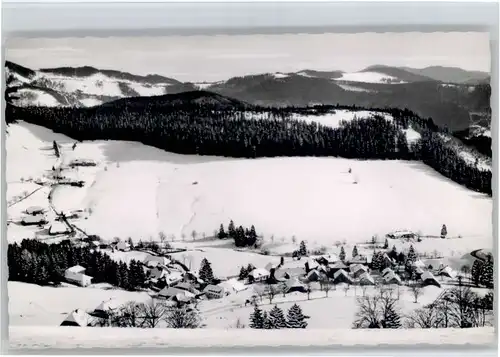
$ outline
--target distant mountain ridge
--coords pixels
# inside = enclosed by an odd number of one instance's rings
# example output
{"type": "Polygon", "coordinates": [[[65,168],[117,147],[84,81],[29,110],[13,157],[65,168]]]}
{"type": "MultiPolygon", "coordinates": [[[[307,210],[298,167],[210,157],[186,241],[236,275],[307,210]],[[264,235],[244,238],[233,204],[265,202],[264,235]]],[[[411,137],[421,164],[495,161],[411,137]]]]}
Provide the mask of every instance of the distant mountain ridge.
{"type": "Polygon", "coordinates": [[[295,72],[254,74],[230,78],[216,83],[184,83],[172,78],[154,74],[138,75],[116,70],[100,69],[91,66],[46,68],[33,70],[6,60],[5,66],[7,83],[6,100],[17,106],[39,105],[46,106],[69,106],[86,107],[130,97],[157,97],[156,102],[164,95],[202,90],[215,93],[245,103],[272,107],[295,106],[305,106],[314,104],[343,105],[354,105],[362,107],[391,107],[403,109],[408,108],[423,117],[431,117],[437,125],[445,126],[454,131],[468,129],[472,112],[490,116],[489,100],[491,93],[489,83],[479,82],[485,78],[483,72],[472,72],[451,68],[431,67],[419,69],[374,65],[357,72],[329,71],[306,69],[295,72]],[[446,83],[437,79],[437,72],[446,72],[440,79],[478,80],[478,84],[460,83],[446,83]]]}

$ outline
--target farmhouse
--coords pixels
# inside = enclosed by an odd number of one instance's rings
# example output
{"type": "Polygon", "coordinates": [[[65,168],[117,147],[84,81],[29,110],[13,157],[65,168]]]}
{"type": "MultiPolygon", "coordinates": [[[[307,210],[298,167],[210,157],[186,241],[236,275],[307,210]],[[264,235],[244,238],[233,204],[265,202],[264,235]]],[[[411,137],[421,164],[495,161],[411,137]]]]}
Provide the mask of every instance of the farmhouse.
{"type": "Polygon", "coordinates": [[[56,221],[50,226],[49,231],[49,235],[53,235],[66,234],[71,233],[71,228],[67,226],[64,222],[60,222],[56,221]]]}
{"type": "Polygon", "coordinates": [[[447,266],[445,267],[439,271],[438,275],[446,277],[453,279],[456,278],[457,274],[456,272],[452,270],[449,266],[447,266]]]}
{"type": "Polygon", "coordinates": [[[333,264],[339,261],[340,260],[336,254],[327,254],[329,255],[324,255],[316,259],[316,261],[320,264],[327,266],[331,264],[333,264]]]}
{"type": "Polygon", "coordinates": [[[426,268],[426,266],[424,262],[421,260],[419,259],[414,262],[413,262],[412,266],[414,267],[421,268],[426,268]]]}
{"type": "Polygon", "coordinates": [[[91,326],[91,321],[92,319],[90,315],[84,311],[80,309],[77,309],[68,314],[68,315],[64,321],[62,322],[60,326],[73,326],[84,327],[91,326]]]}
{"type": "Polygon", "coordinates": [[[225,294],[225,290],[223,286],[215,285],[207,285],[203,291],[208,298],[218,299],[223,297],[225,294]]]}
{"type": "Polygon", "coordinates": [[[359,284],[362,285],[375,285],[375,281],[373,277],[369,274],[365,272],[359,278],[359,284]]]}
{"type": "Polygon", "coordinates": [[[333,274],[340,270],[345,270],[349,268],[343,263],[344,262],[339,261],[334,264],[330,266],[330,272],[333,274]]]}
{"type": "Polygon", "coordinates": [[[420,278],[422,281],[422,286],[426,286],[433,285],[439,287],[441,287],[441,285],[436,279],[433,275],[433,274],[427,271],[423,273],[420,278]]]}
{"type": "Polygon", "coordinates": [[[318,270],[315,269],[310,271],[309,272],[306,277],[306,279],[310,282],[319,281],[322,275],[318,270]]]}
{"type": "Polygon", "coordinates": [[[304,273],[304,269],[299,267],[300,268],[291,268],[281,269],[275,272],[275,278],[279,281],[290,279],[294,277],[302,276],[304,273]]]}
{"type": "Polygon", "coordinates": [[[143,261],[143,264],[149,267],[156,267],[160,265],[161,266],[165,266],[169,265],[171,261],[168,258],[159,256],[148,255],[143,261]]]}
{"type": "Polygon", "coordinates": [[[364,265],[371,264],[372,260],[372,255],[370,255],[358,254],[357,256],[352,258],[349,262],[351,264],[359,264],[364,265]]]}
{"type": "Polygon", "coordinates": [[[195,295],[196,296],[200,294],[201,292],[194,287],[189,283],[183,282],[182,282],[175,285],[175,288],[184,290],[189,292],[195,295]]]}
{"type": "Polygon", "coordinates": [[[336,271],[333,278],[333,283],[335,284],[344,283],[351,284],[354,282],[353,280],[348,274],[345,270],[341,269],[337,271],[336,271]]]}
{"type": "Polygon", "coordinates": [[[355,278],[357,278],[364,274],[368,272],[368,268],[366,266],[359,264],[354,264],[356,265],[352,265],[349,267],[352,275],[355,278]]]}
{"type": "Polygon", "coordinates": [[[94,316],[104,318],[108,317],[110,313],[117,310],[122,306],[126,304],[126,301],[122,301],[115,298],[111,298],[108,300],[104,301],[97,306],[91,314],[94,316]]]}
{"type": "Polygon", "coordinates": [[[248,287],[236,279],[234,278],[222,282],[218,285],[221,286],[228,292],[238,293],[247,289],[248,287]]]}
{"type": "Polygon", "coordinates": [[[387,274],[392,273],[393,275],[394,271],[390,268],[384,268],[386,269],[382,270],[381,275],[384,276],[387,274]]]}
{"type": "Polygon", "coordinates": [[[171,299],[177,299],[177,301],[184,301],[194,299],[195,295],[187,291],[173,287],[165,287],[165,288],[161,290],[158,294],[159,299],[160,298],[171,299]]]}
{"type": "Polygon", "coordinates": [[[284,282],[284,291],[285,293],[296,292],[300,292],[304,293],[307,292],[307,289],[298,279],[294,278],[295,279],[290,279],[284,282]]]}
{"type": "Polygon", "coordinates": [[[267,270],[260,268],[259,268],[252,270],[249,274],[249,280],[254,282],[258,282],[265,281],[268,277],[269,279],[270,274],[267,270]]]}
{"type": "Polygon", "coordinates": [[[21,220],[21,224],[26,226],[33,225],[42,225],[46,223],[47,223],[45,216],[41,214],[39,214],[34,216],[30,215],[24,216],[21,220]]]}
{"type": "Polygon", "coordinates": [[[402,283],[401,278],[397,274],[392,271],[391,271],[386,274],[385,274],[383,279],[385,284],[395,284],[399,285],[402,283]]]}
{"type": "Polygon", "coordinates": [[[42,207],[38,206],[33,206],[29,207],[25,210],[26,214],[34,216],[41,214],[43,214],[45,211],[42,207]]]}
{"type": "Polygon", "coordinates": [[[122,241],[121,241],[116,244],[116,249],[120,251],[130,251],[131,248],[129,243],[122,241]]]}
{"type": "Polygon", "coordinates": [[[398,230],[400,231],[395,231],[391,233],[386,234],[386,238],[393,239],[415,239],[419,236],[417,234],[411,231],[407,230],[398,230]]]}
{"type": "Polygon", "coordinates": [[[65,272],[65,279],[71,282],[76,283],[84,287],[85,287],[91,284],[92,278],[91,276],[85,275],[85,271],[86,269],[81,266],[77,265],[67,269],[65,272]]]}

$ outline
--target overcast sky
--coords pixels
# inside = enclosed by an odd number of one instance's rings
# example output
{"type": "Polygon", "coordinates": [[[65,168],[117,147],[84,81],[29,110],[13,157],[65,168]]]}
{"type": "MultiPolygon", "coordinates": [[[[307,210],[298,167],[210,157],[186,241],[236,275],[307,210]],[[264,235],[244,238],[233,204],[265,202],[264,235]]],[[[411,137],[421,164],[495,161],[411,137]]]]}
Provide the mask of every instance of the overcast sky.
{"type": "Polygon", "coordinates": [[[433,65],[460,67],[469,70],[490,71],[490,46],[488,33],[410,33],[313,34],[255,35],[181,36],[157,37],[60,38],[46,39],[8,39],[6,46],[6,59],[34,69],[51,67],[88,65],[103,69],[113,69],[126,71],[136,74],[159,74],[175,78],[182,81],[215,81],[250,73],[281,72],[297,71],[303,69],[356,71],[375,64],[416,67],[420,68],[433,65]]]}

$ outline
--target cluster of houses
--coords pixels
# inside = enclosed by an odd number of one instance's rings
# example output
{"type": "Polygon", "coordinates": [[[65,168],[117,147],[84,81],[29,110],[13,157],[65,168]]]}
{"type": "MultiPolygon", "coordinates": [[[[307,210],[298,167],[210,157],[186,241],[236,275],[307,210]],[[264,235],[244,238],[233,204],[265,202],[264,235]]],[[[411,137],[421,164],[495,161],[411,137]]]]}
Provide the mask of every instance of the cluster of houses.
{"type": "MultiPolygon", "coordinates": [[[[48,219],[46,215],[46,211],[44,208],[37,206],[31,206],[26,209],[21,219],[20,223],[25,226],[35,226],[44,227],[48,223],[48,219]]],[[[54,236],[64,234],[68,234],[72,232],[72,229],[63,221],[59,221],[55,220],[57,221],[52,222],[48,229],[48,234],[54,236]]]]}
{"type": "MultiPolygon", "coordinates": [[[[269,284],[281,284],[285,293],[293,291],[307,292],[307,284],[313,282],[327,282],[331,284],[368,285],[403,285],[403,277],[408,274],[405,267],[396,263],[388,254],[383,254],[381,259],[385,268],[380,271],[371,269],[371,256],[359,255],[348,261],[342,261],[335,253],[314,258],[310,257],[304,264],[304,268],[300,267],[294,268],[284,268],[280,265],[269,264],[264,268],[258,268],[251,271],[248,276],[247,283],[262,282],[269,284]]],[[[419,259],[412,264],[413,277],[422,287],[430,285],[441,287],[441,284],[436,277],[439,276],[454,279],[457,275],[455,271],[442,263],[438,263],[434,260],[426,262],[419,259]]]]}

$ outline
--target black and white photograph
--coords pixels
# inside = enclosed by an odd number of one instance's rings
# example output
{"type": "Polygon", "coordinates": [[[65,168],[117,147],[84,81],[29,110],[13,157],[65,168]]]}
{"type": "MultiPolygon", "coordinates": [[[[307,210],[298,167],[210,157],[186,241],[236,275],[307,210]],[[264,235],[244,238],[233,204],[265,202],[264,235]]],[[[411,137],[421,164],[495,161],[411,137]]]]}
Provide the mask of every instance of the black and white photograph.
{"type": "MultiPolygon", "coordinates": [[[[116,347],[161,345],[181,330],[202,330],[220,340],[237,330],[242,342],[279,336],[290,343],[313,344],[320,332],[333,335],[337,343],[357,335],[357,343],[388,344],[378,331],[396,328],[399,341],[485,343],[494,339],[494,285],[490,37],[488,32],[363,32],[355,33],[301,33],[265,34],[9,38],[5,45],[5,119],[8,294],[9,328],[17,348],[64,347],[116,347]],[[436,332],[418,337],[430,329],[436,332]]],[[[182,343],[202,343],[186,334],[182,343]]]]}

